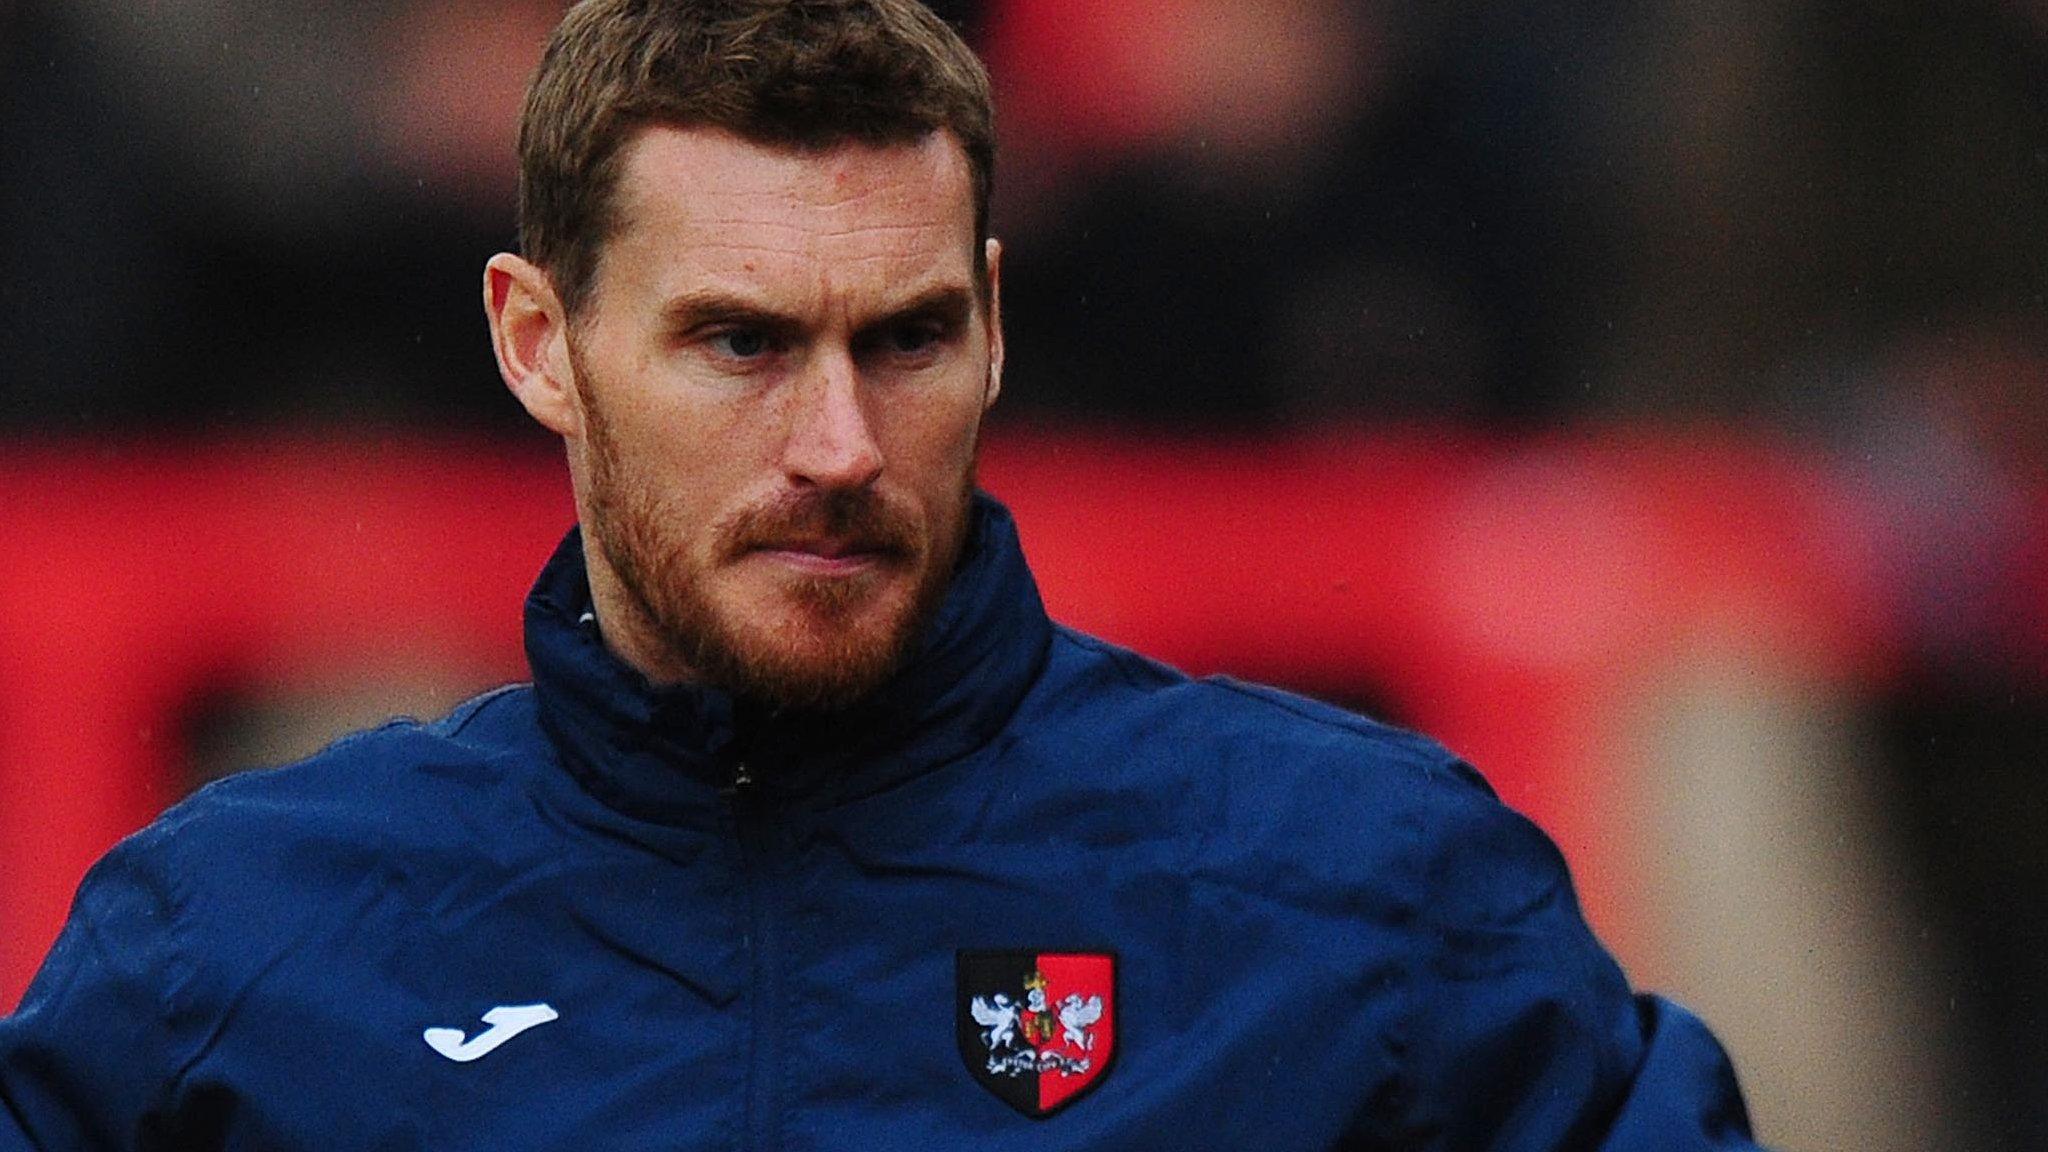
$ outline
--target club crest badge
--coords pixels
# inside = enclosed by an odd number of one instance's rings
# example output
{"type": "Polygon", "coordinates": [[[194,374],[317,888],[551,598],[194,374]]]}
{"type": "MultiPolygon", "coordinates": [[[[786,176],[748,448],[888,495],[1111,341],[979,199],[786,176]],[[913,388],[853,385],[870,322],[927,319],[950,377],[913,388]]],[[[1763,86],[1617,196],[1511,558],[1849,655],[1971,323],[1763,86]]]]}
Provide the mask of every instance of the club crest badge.
{"type": "Polygon", "coordinates": [[[1102,1081],[1115,1051],[1116,976],[1114,955],[1102,953],[1015,951],[961,951],[957,957],[956,1024],[959,1050],[972,1076],[993,1094],[1029,1116],[1043,1119],[1102,1081]]]}

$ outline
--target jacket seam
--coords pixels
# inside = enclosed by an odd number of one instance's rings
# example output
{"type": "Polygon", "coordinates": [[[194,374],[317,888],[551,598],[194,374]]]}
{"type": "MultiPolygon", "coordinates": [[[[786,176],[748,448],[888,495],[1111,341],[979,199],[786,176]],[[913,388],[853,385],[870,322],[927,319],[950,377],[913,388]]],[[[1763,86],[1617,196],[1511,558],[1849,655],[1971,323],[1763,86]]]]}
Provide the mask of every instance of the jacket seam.
{"type": "Polygon", "coordinates": [[[1282,712],[1294,718],[1328,731],[1343,733],[1382,746],[1399,746],[1411,740],[1427,740],[1404,730],[1390,727],[1364,717],[1352,717],[1349,722],[1312,711],[1283,696],[1275,695],[1229,679],[1208,679],[1199,682],[1203,685],[1282,712]]]}
{"type": "Polygon", "coordinates": [[[1434,927],[1432,867],[1425,850],[1425,840],[1415,826],[1404,823],[1399,826],[1409,841],[1405,846],[1406,869],[1412,876],[1407,890],[1418,893],[1417,905],[1407,927],[1414,943],[1400,949],[1400,985],[1395,995],[1396,1006],[1386,1042],[1391,1068],[1391,1090],[1384,1115],[1377,1118],[1383,1136],[1390,1141],[1407,1138],[1416,1128],[1415,1104],[1420,1094],[1412,1065],[1423,996],[1424,973],[1433,966],[1433,958],[1442,941],[1434,927]]]}
{"type": "Polygon", "coordinates": [[[459,705],[443,722],[446,737],[452,739],[460,737],[483,712],[507,696],[530,687],[524,683],[514,683],[497,687],[459,705]]]}
{"type": "Polygon", "coordinates": [[[1064,641],[1079,649],[1091,652],[1108,660],[1127,685],[1136,688],[1147,688],[1146,680],[1188,682],[1188,678],[1177,670],[1158,665],[1133,652],[1064,626],[1056,626],[1054,630],[1055,639],[1064,641]]]}
{"type": "MultiPolygon", "coordinates": [[[[1349,722],[1300,706],[1283,695],[1277,695],[1225,678],[1196,678],[1095,637],[1060,626],[1055,634],[1078,647],[1109,658],[1128,683],[1142,688],[1144,678],[1137,674],[1163,668],[1180,683],[1227,693],[1250,702],[1268,707],[1323,730],[1345,734],[1383,746],[1398,746],[1410,740],[1427,740],[1404,730],[1388,726],[1364,717],[1350,717],[1349,722]]],[[[1445,753],[1444,760],[1454,758],[1445,753]]]]}
{"type": "Polygon", "coordinates": [[[166,959],[162,969],[166,977],[158,997],[166,1041],[166,1055],[172,1057],[173,1070],[165,1085],[161,1102],[168,1107],[180,1097],[190,1074],[207,1049],[208,1043],[194,1039],[189,1052],[179,1053],[180,1020],[185,1018],[198,1019],[195,988],[199,981],[199,970],[186,938],[189,934],[191,897],[187,869],[178,866],[173,858],[177,845],[171,833],[191,827],[197,820],[190,817],[162,829],[159,851],[147,853],[150,863],[160,876],[169,920],[163,932],[156,935],[166,959]]]}

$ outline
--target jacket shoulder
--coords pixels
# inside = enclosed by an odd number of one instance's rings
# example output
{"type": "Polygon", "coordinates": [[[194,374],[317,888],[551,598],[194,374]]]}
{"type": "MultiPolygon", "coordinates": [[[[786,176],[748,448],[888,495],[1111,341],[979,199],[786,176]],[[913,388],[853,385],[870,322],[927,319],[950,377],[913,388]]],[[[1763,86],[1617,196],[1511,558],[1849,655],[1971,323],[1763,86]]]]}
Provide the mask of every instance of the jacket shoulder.
{"type": "Polygon", "coordinates": [[[1127,838],[1178,838],[1189,846],[1188,866],[1212,882],[1237,885],[1264,898],[1309,905],[1351,901],[1403,910],[1388,915],[1485,921],[1500,907],[1546,898],[1569,883],[1562,858],[1546,835],[1500,801],[1478,771],[1434,739],[1292,693],[1227,678],[1195,679],[1101,640],[1065,631],[1049,671],[1052,698],[1036,711],[1052,727],[1050,753],[1070,756],[1075,743],[1114,751],[1108,761],[1091,770],[1090,787],[1130,802],[1118,805],[1127,838]]]}
{"type": "Polygon", "coordinates": [[[533,720],[530,689],[513,685],[473,698],[436,721],[400,718],[340,737],[313,755],[286,766],[247,770],[209,783],[168,810],[148,831],[161,840],[245,835],[263,837],[317,832],[324,826],[357,832],[366,824],[383,837],[433,829],[461,794],[486,791],[498,785],[507,771],[542,744],[533,720]]]}
{"type": "Polygon", "coordinates": [[[396,888],[416,873],[460,860],[488,837],[504,841],[503,824],[521,811],[509,782],[545,753],[527,689],[510,687],[475,698],[437,721],[398,720],[344,737],[306,759],[287,766],[247,771],[207,784],[122,843],[114,853],[169,878],[169,895],[181,935],[243,939],[249,947],[224,949],[226,954],[260,951],[263,939],[286,939],[343,894],[336,890],[369,883],[396,888]]]}
{"type": "Polygon", "coordinates": [[[1288,691],[1226,676],[1195,678],[1129,650],[1071,629],[1062,629],[1050,674],[1071,712],[1106,732],[1122,731],[1136,746],[1176,751],[1162,759],[1189,772],[1223,772],[1242,787],[1291,795],[1316,804],[1354,793],[1385,800],[1436,792],[1452,802],[1497,804],[1492,789],[1477,771],[1440,743],[1424,735],[1288,691]]]}
{"type": "Polygon", "coordinates": [[[308,940],[340,940],[367,908],[381,907],[461,857],[471,813],[512,810],[498,784],[524,755],[532,712],[517,689],[482,696],[434,723],[396,722],[343,739],[293,766],[244,773],[207,785],[110,850],[82,881],[67,922],[15,1016],[0,1021],[0,1096],[21,1084],[89,1085],[94,1111],[81,1117],[48,1100],[18,1120],[49,1126],[52,1147],[126,1147],[132,1128],[166,1106],[166,1092],[214,1041],[220,1027],[266,975],[275,975],[308,940]]]}

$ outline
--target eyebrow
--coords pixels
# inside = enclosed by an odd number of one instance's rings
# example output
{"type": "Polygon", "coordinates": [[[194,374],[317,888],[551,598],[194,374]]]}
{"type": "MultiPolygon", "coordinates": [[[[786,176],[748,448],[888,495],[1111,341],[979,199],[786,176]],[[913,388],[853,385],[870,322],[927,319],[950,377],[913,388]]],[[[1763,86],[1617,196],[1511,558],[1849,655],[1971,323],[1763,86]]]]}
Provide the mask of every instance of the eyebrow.
{"type": "MultiPolygon", "coordinates": [[[[803,323],[795,316],[743,296],[717,289],[704,289],[681,293],[664,302],[659,313],[667,326],[680,332],[714,324],[742,323],[782,330],[797,330],[803,323]]],[[[939,285],[918,294],[861,324],[862,330],[910,319],[928,318],[956,324],[963,323],[979,299],[969,288],[956,285],[939,285]]]]}
{"type": "Polygon", "coordinates": [[[793,329],[798,324],[794,317],[778,312],[772,308],[737,295],[713,289],[684,292],[671,298],[662,305],[661,317],[669,327],[679,330],[690,330],[710,324],[741,322],[793,329]]]}
{"type": "Polygon", "coordinates": [[[976,304],[977,297],[968,289],[953,285],[943,285],[928,290],[895,307],[865,327],[914,319],[930,319],[952,324],[963,324],[976,304]]]}

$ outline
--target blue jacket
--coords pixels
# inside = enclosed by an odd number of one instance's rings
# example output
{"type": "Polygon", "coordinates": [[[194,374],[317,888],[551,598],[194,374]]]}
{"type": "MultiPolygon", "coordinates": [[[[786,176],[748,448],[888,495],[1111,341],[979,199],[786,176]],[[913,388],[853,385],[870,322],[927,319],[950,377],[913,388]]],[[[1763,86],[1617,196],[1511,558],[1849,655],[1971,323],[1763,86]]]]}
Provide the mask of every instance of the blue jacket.
{"type": "Polygon", "coordinates": [[[594,1149],[931,1150],[1716,1149],[1753,1147],[1731,1067],[1703,1025],[1666,1001],[1636,996],[1583,922],[1557,851],[1462,764],[1427,740],[1272,690],[1186,676],[1047,621],[1006,512],[982,499],[971,551],[913,663],[865,706],[833,719],[761,715],[715,691],[652,688],[601,645],[574,533],[542,574],[526,608],[533,683],[489,693],[434,724],[397,723],[343,740],[305,763],[210,785],[113,850],[85,879],[67,927],[17,1012],[0,1023],[0,1149],[594,1149]]]}

